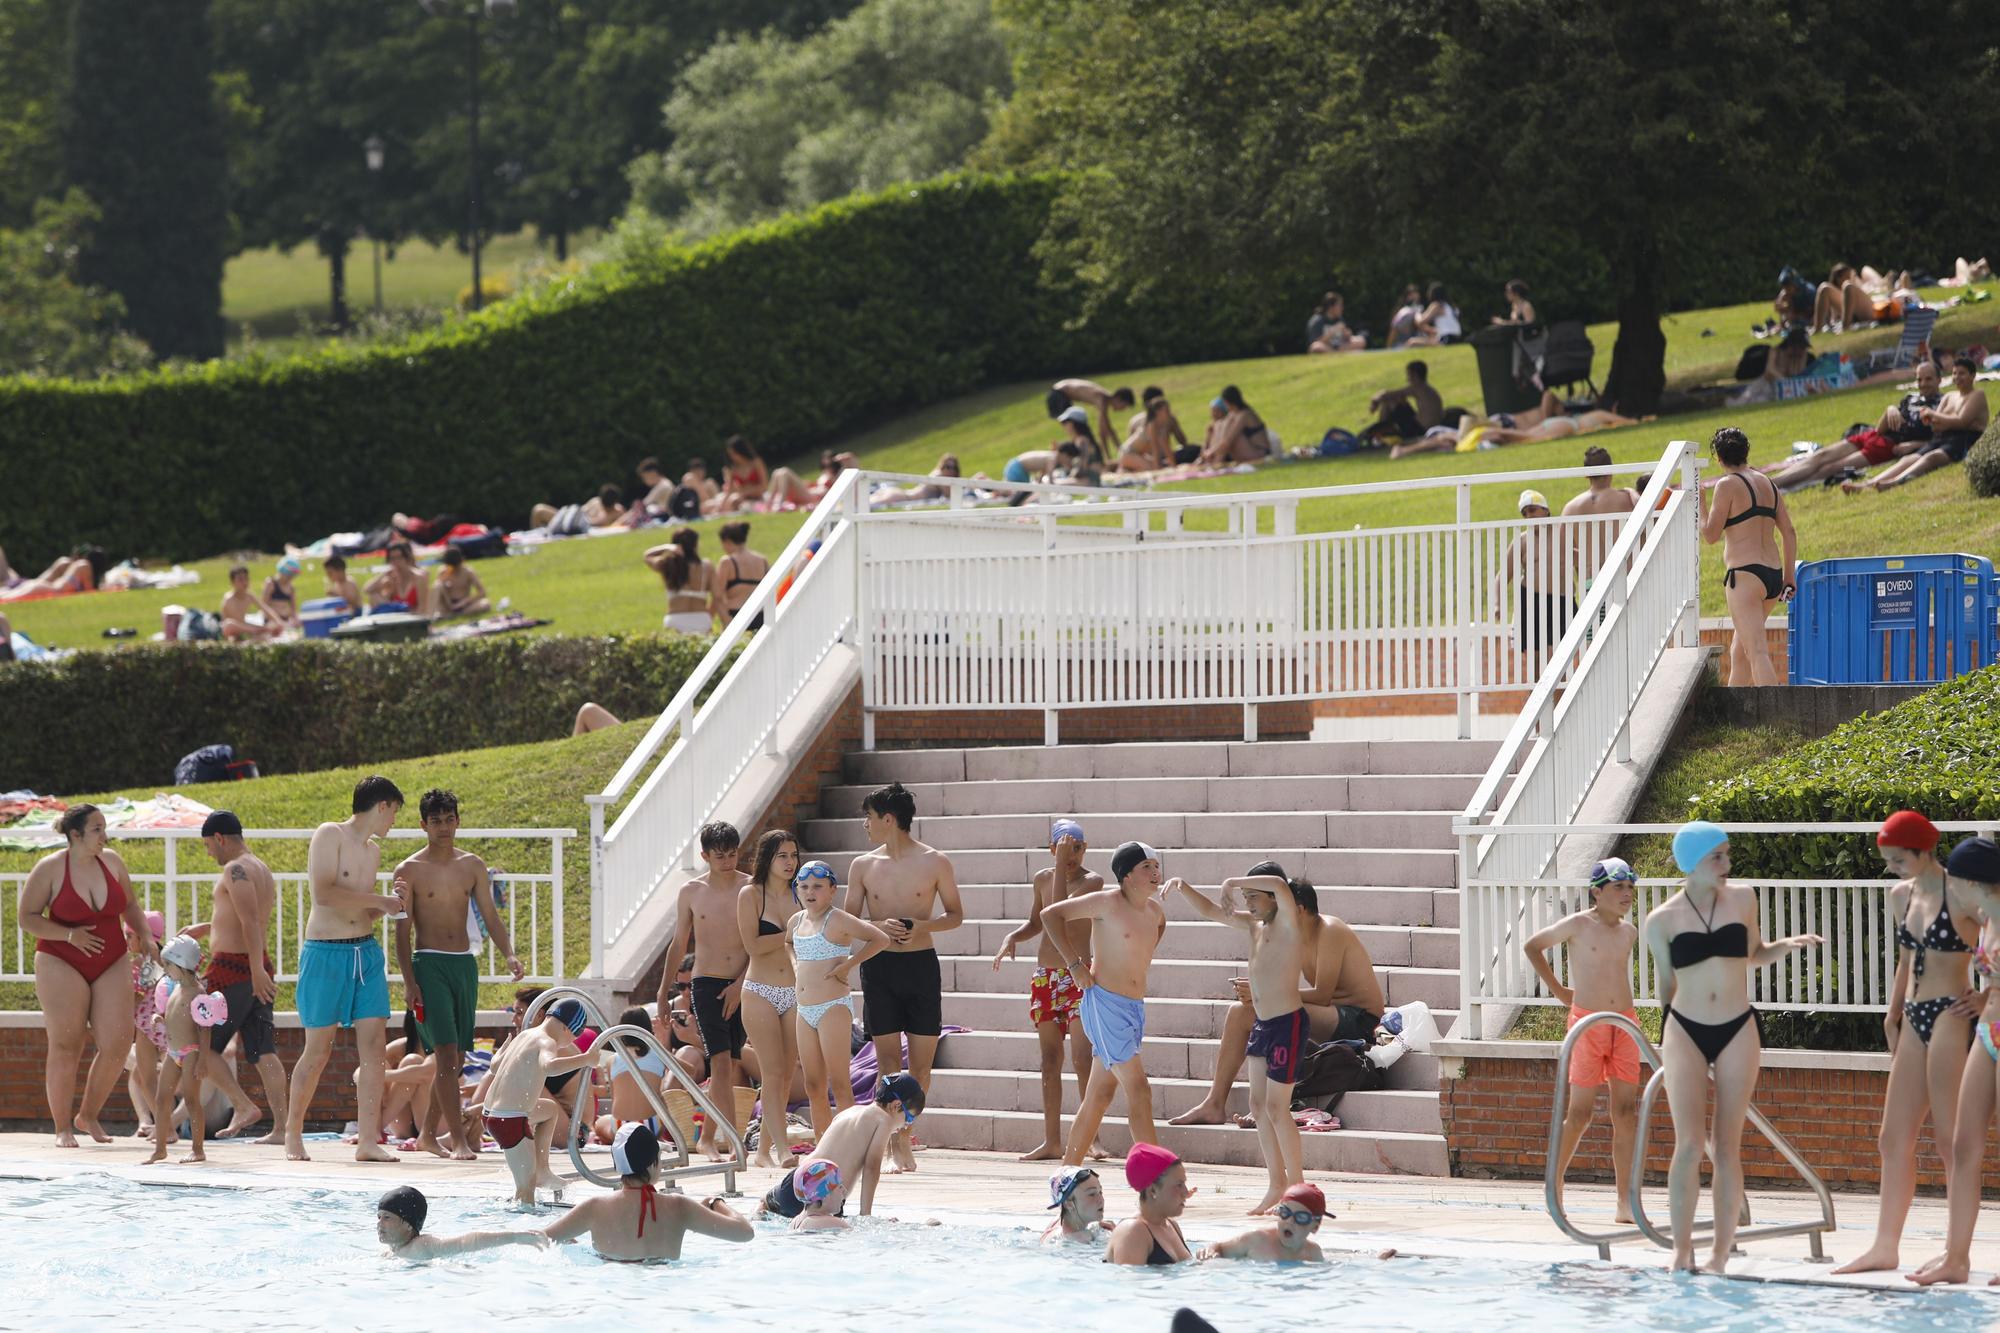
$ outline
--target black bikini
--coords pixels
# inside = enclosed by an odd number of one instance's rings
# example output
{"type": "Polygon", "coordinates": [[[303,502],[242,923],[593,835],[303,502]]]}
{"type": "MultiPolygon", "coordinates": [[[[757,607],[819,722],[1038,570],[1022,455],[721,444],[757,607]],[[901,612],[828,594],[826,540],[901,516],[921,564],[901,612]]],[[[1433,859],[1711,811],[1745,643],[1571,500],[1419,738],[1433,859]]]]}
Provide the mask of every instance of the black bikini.
{"type": "MultiPolygon", "coordinates": [[[[1767,599],[1774,600],[1782,595],[1785,585],[1784,571],[1772,566],[1760,564],[1747,564],[1729,568],[1725,575],[1725,587],[1733,587],[1738,572],[1754,574],[1763,582],[1767,599]]],[[[1739,473],[1733,475],[1744,484],[1750,495],[1752,503],[1744,510],[1724,522],[1725,529],[1754,518],[1769,518],[1775,520],[1777,512],[1775,507],[1756,503],[1756,489],[1746,477],[1739,473]]]]}
{"type": "MultiPolygon", "coordinates": [[[[1740,922],[1731,922],[1719,928],[1682,932],[1669,940],[1670,963],[1676,971],[1713,958],[1749,958],[1748,928],[1740,922]]],[[[1748,1008],[1735,1018],[1717,1025],[1690,1020],[1667,1005],[1666,1017],[1679,1023],[1711,1067],[1746,1023],[1756,1020],[1760,1042],[1762,1038],[1761,1019],[1754,1009],[1748,1008]]]]}
{"type": "MultiPolygon", "coordinates": [[[[1927,952],[1971,953],[1973,949],[1964,942],[1951,919],[1947,892],[1939,911],[1920,940],[1911,934],[1906,923],[1898,923],[1897,938],[1899,946],[1913,952],[1912,981],[1924,976],[1927,952]]],[[[1903,1007],[1905,1019],[1926,1045],[1930,1043],[1937,1018],[1956,1001],[1956,996],[1943,996],[1925,1000],[1905,1000],[1903,1007]]]]}

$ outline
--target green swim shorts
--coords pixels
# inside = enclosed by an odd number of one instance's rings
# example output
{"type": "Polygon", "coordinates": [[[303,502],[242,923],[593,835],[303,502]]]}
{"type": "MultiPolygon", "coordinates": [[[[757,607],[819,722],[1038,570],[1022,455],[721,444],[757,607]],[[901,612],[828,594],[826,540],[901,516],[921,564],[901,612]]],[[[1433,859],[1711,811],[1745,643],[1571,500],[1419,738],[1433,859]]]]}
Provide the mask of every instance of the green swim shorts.
{"type": "Polygon", "coordinates": [[[422,1006],[416,1022],[427,1052],[442,1045],[453,1045],[463,1052],[472,1048],[476,1019],[479,976],[477,957],[470,953],[449,953],[419,950],[412,956],[412,972],[421,994],[422,1006]]]}

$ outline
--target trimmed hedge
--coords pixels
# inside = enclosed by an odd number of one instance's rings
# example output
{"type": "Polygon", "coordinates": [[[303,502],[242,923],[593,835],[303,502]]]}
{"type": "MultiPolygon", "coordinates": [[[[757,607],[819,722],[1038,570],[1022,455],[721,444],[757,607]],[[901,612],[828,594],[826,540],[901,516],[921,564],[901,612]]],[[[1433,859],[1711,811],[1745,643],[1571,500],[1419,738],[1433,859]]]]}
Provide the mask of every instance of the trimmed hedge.
{"type": "MultiPolygon", "coordinates": [[[[1885,712],[1851,721],[1825,736],[1704,789],[1691,804],[1692,816],[1727,824],[1733,821],[1877,821],[1903,807],[1918,810],[1935,820],[2000,819],[2000,667],[1992,667],[1947,682],[1885,712]]],[[[1880,875],[1883,869],[1871,835],[1804,834],[1745,837],[1732,845],[1732,862],[1738,874],[1805,878],[1880,875]]]]}
{"type": "Polygon", "coordinates": [[[719,441],[740,430],[775,459],[807,450],[842,432],[994,382],[1112,367],[1254,354],[1290,336],[1293,311],[1251,307],[1247,293],[1167,289],[1083,320],[1081,284],[1045,276],[1037,250],[1059,181],[1053,177],[959,176],[842,201],[689,248],[670,248],[558,280],[484,312],[396,342],[174,368],[97,383],[0,380],[0,492],[13,498],[0,539],[17,565],[30,569],[86,540],[113,552],[189,558],[375,525],[397,510],[520,522],[532,502],[588,494],[607,481],[629,482],[639,456],[719,458],[719,441]]]}
{"type": "Polygon", "coordinates": [[[2000,497],[2000,420],[1994,420],[1968,452],[1965,462],[1967,477],[1974,495],[1984,498],[2000,497]]]}
{"type": "Polygon", "coordinates": [[[623,637],[509,636],[447,644],[353,645],[311,641],[268,646],[162,645],[0,667],[0,786],[62,795],[152,784],[169,787],[178,758],[207,744],[228,743],[267,774],[310,771],[567,736],[580,703],[594,699],[624,719],[659,712],[691,674],[712,641],[677,635],[623,637]]]}

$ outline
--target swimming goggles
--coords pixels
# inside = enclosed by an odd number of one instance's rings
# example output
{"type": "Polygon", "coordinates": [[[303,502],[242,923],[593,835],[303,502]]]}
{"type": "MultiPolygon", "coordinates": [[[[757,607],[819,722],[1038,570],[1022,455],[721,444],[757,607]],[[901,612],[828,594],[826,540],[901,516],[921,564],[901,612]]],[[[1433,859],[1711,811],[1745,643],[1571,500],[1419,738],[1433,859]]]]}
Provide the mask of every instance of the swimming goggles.
{"type": "Polygon", "coordinates": [[[1288,1204],[1280,1204],[1273,1209],[1273,1216],[1282,1221],[1289,1221],[1301,1226],[1307,1226],[1316,1220],[1316,1215],[1305,1207],[1288,1204]]]}

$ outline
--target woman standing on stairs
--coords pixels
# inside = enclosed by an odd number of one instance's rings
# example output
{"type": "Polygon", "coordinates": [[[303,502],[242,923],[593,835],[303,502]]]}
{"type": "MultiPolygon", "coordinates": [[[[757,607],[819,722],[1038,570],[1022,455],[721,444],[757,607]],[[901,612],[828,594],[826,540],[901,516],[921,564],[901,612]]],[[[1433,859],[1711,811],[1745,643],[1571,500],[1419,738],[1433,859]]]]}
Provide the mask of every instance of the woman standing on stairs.
{"type": "Polygon", "coordinates": [[[765,832],[756,845],[750,882],[739,891],[736,920],[749,958],[742,994],[742,1015],[751,1046],[758,1052],[761,1074],[761,1128],[753,1165],[764,1167],[793,1166],[786,1115],[790,1098],[792,1073],[799,1060],[797,1035],[790,1016],[796,1005],[795,975],[784,928],[791,914],[791,883],[799,861],[798,842],[784,829],[765,832]]]}

